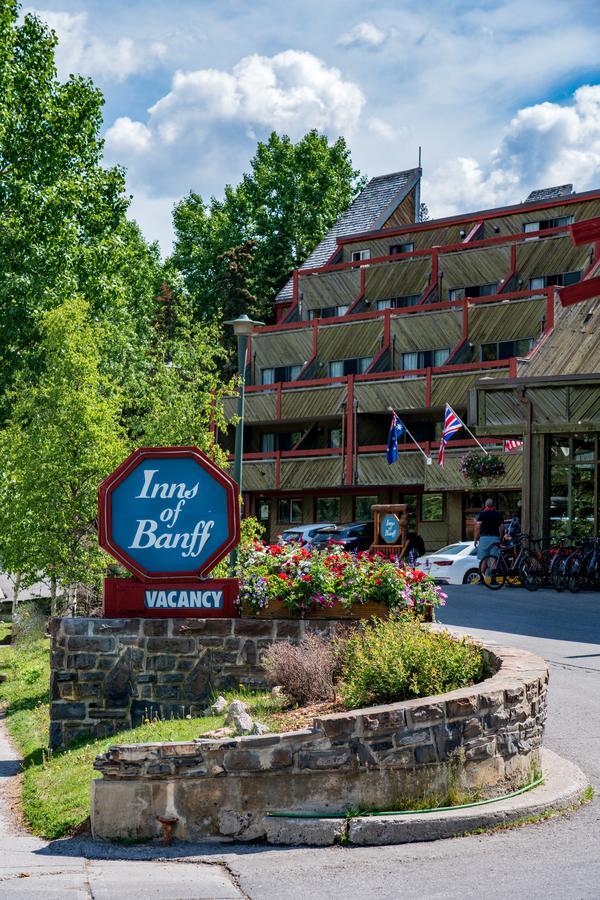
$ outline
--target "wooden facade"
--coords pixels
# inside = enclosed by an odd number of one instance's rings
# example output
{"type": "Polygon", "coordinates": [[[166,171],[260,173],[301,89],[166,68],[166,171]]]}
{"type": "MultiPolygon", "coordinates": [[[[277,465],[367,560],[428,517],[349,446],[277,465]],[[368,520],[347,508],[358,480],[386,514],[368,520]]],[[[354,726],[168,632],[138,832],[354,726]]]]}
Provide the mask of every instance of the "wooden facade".
{"type": "MultiPolygon", "coordinates": [[[[547,452],[535,436],[564,433],[575,418],[583,430],[600,429],[600,384],[578,380],[558,389],[542,370],[549,363],[580,374],[582,365],[600,368],[600,342],[590,319],[600,314],[600,299],[591,299],[584,315],[560,304],[561,278],[568,272],[568,283],[594,276],[600,252],[594,229],[584,231],[588,241],[574,241],[572,226],[600,217],[600,191],[422,223],[412,223],[418,188],[416,184],[396,202],[391,202],[377,230],[347,238],[341,233],[323,265],[297,270],[291,295],[277,325],[262,327],[251,338],[245,405],[245,457],[243,486],[247,512],[261,516],[273,536],[298,520],[315,521],[317,517],[347,521],[364,514],[369,502],[408,502],[416,525],[431,548],[471,533],[467,515],[478,499],[459,471],[460,456],[474,444],[464,432],[448,445],[444,469],[436,461],[444,404],[449,403],[466,421],[467,409],[482,438],[502,456],[502,439],[526,434],[525,453],[504,454],[506,475],[499,481],[482,489],[502,493],[507,512],[520,496],[525,456],[528,464],[547,452]],[[419,450],[409,440],[399,448],[399,462],[388,466],[385,454],[391,407],[399,413],[419,444],[419,450]],[[523,389],[523,379],[536,383],[523,389]]],[[[527,475],[527,516],[533,522],[533,505],[543,506],[527,475]]],[[[235,397],[226,400],[226,414],[235,415],[235,397]]]]}

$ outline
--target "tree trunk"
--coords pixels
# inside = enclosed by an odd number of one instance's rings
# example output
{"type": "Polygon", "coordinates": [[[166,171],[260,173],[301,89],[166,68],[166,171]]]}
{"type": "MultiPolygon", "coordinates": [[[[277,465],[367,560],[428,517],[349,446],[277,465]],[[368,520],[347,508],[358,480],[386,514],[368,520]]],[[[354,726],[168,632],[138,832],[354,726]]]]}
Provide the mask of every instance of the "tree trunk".
{"type": "Polygon", "coordinates": [[[54,617],[57,615],[57,580],[55,576],[51,576],[50,581],[51,595],[51,616],[54,617]]]}
{"type": "Polygon", "coordinates": [[[18,605],[18,596],[20,589],[21,577],[21,573],[17,573],[15,577],[15,582],[13,595],[12,610],[12,619],[14,620],[16,616],[18,605]]]}

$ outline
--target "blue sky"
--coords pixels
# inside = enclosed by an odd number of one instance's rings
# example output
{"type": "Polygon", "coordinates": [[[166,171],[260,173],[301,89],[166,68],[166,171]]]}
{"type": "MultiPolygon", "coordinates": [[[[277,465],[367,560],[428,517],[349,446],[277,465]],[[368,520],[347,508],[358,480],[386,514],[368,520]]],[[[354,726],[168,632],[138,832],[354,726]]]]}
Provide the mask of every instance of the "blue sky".
{"type": "Polygon", "coordinates": [[[435,215],[521,200],[532,188],[569,181],[579,190],[600,186],[600,22],[594,0],[503,0],[358,3],[354,0],[278,0],[42,0],[34,9],[56,29],[60,40],[58,59],[61,76],[75,71],[90,75],[105,94],[106,159],[127,166],[129,188],[134,197],[132,210],[148,238],[160,240],[164,253],[171,247],[171,206],[192,188],[203,196],[220,195],[226,182],[236,182],[247,167],[257,141],[276,128],[297,138],[310,127],[347,137],[356,166],[372,176],[416,165],[419,143],[423,146],[424,181],[423,196],[435,215]]]}

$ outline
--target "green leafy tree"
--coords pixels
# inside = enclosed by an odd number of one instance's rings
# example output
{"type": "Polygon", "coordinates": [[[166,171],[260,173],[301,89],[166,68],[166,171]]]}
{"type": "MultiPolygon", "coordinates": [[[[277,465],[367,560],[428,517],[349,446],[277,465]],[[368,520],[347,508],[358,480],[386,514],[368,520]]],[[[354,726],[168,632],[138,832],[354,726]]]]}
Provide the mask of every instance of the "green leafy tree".
{"type": "Polygon", "coordinates": [[[207,205],[198,194],[191,193],[175,207],[174,216],[176,239],[172,263],[181,274],[185,288],[193,299],[197,316],[208,320],[225,318],[247,312],[267,321],[272,318],[274,297],[294,268],[305,259],[342,212],[348,207],[365,182],[352,166],[349,150],[343,137],[330,144],[326,136],[311,131],[295,144],[288,136],[272,133],[267,142],[259,142],[249,171],[237,187],[227,186],[222,200],[212,199],[207,205]],[[240,248],[248,248],[250,241],[253,245],[251,259],[246,258],[243,289],[256,300],[249,306],[249,298],[240,291],[233,295],[231,289],[231,261],[235,250],[240,261],[240,248]]]}
{"type": "Polygon", "coordinates": [[[62,84],[57,78],[54,59],[56,36],[37,16],[27,15],[20,21],[15,0],[2,0],[0,7],[0,418],[8,415],[6,396],[20,370],[41,371],[43,361],[39,351],[40,316],[72,296],[85,296],[96,319],[103,319],[112,335],[112,353],[104,359],[112,377],[129,381],[133,393],[136,375],[133,348],[148,340],[153,297],[159,282],[160,264],[156,247],[147,247],[136,225],[125,219],[128,202],[122,169],[102,166],[103,143],[100,139],[103,97],[88,79],[72,76],[62,84]]]}
{"type": "Polygon", "coordinates": [[[0,435],[1,478],[0,483],[0,557],[5,571],[20,574],[24,586],[45,577],[52,583],[53,612],[56,612],[56,585],[67,586],[79,580],[92,585],[105,570],[106,557],[97,545],[97,491],[99,483],[127,455],[128,443],[120,421],[120,398],[101,369],[101,348],[106,336],[92,320],[89,305],[77,297],[42,315],[40,350],[45,363],[38,380],[24,372],[18,375],[10,422],[0,435]]]}

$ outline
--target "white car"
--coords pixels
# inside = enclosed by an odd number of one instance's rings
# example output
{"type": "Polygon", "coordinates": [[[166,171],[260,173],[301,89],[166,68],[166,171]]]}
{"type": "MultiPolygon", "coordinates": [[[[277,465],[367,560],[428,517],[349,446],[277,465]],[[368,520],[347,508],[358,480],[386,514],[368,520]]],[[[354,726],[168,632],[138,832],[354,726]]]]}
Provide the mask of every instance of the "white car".
{"type": "Polygon", "coordinates": [[[448,584],[474,584],[480,582],[479,565],[476,545],[472,542],[458,542],[442,548],[432,553],[425,554],[416,561],[416,566],[429,574],[438,582],[448,584]]]}
{"type": "Polygon", "coordinates": [[[308,548],[312,547],[314,538],[316,534],[326,528],[332,528],[336,526],[332,523],[310,523],[293,526],[283,532],[280,536],[279,543],[284,543],[297,542],[302,546],[308,548]]]}

